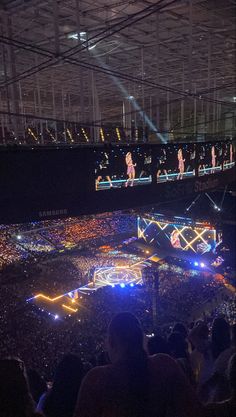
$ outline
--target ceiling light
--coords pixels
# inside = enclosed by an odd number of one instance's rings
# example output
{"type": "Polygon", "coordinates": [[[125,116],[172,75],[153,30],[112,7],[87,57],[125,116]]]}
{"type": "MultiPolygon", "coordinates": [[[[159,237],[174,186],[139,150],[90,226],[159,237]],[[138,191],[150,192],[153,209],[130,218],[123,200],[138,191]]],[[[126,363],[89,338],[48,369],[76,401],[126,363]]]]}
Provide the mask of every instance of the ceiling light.
{"type": "Polygon", "coordinates": [[[75,32],[68,34],[68,39],[74,39],[78,40],[78,38],[82,41],[86,41],[87,39],[87,32],[82,31],[84,32],[79,32],[79,34],[76,32],[75,32]]]}
{"type": "Polygon", "coordinates": [[[96,46],[96,44],[93,45],[88,47],[89,50],[91,50],[95,48],[96,46]]]}

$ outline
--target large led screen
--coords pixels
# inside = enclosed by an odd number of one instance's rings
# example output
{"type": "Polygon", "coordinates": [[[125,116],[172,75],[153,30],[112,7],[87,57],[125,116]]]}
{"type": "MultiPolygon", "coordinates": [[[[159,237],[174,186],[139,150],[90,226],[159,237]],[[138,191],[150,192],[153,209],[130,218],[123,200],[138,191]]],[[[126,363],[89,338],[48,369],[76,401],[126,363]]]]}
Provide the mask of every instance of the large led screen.
{"type": "Polygon", "coordinates": [[[142,217],[138,219],[138,237],[143,239],[147,243],[155,246],[159,248],[164,248],[172,250],[186,251],[190,251],[201,255],[209,253],[214,254],[218,245],[221,243],[221,237],[217,235],[216,230],[210,227],[204,226],[200,223],[196,226],[192,226],[188,225],[171,223],[163,221],[153,220],[142,217]]]}
{"type": "Polygon", "coordinates": [[[157,147],[155,158],[156,164],[155,168],[156,172],[156,179],[157,183],[161,182],[179,180],[195,176],[196,152],[196,144],[172,144],[170,145],[164,145],[158,148],[157,147]]]}
{"type": "Polygon", "coordinates": [[[134,148],[120,147],[116,147],[106,150],[95,150],[95,188],[97,191],[121,188],[126,188],[146,185],[151,184],[152,180],[151,168],[152,160],[151,150],[138,146],[134,148]]]}

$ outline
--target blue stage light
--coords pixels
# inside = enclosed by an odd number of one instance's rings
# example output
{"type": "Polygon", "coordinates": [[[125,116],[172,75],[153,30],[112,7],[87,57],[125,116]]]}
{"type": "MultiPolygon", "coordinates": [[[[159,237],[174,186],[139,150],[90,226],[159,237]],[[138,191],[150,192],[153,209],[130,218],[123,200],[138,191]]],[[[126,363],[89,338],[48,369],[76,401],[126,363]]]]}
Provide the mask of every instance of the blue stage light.
{"type": "Polygon", "coordinates": [[[130,283],[130,287],[134,287],[134,284],[132,283],[130,283]]]}
{"type": "Polygon", "coordinates": [[[121,283],[120,286],[121,288],[125,288],[125,284],[123,283],[121,283]]]}
{"type": "Polygon", "coordinates": [[[194,266],[199,266],[199,264],[196,260],[194,263],[194,266]]]}

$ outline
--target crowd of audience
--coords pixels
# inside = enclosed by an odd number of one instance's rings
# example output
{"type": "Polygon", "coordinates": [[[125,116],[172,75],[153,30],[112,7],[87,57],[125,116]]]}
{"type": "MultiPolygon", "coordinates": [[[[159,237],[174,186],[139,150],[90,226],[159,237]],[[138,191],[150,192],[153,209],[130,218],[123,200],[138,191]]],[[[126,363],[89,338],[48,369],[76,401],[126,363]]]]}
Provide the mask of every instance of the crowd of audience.
{"type": "Polygon", "coordinates": [[[159,267],[159,285],[161,298],[160,305],[161,312],[165,318],[168,311],[169,315],[169,321],[175,320],[176,316],[183,320],[187,317],[197,318],[202,308],[206,308],[209,302],[211,304],[215,299],[219,301],[225,297],[227,298],[225,291],[224,280],[222,276],[215,275],[207,271],[191,270],[184,270],[183,268],[165,263],[159,267]],[[184,299],[184,302],[178,303],[180,299],[184,299]],[[173,299],[177,301],[173,304],[173,299]]]}
{"type": "MultiPolygon", "coordinates": [[[[79,352],[78,328],[74,328],[70,338],[66,340],[69,354],[64,348],[60,362],[54,361],[54,373],[51,381],[47,381],[34,369],[25,367],[24,363],[16,357],[9,356],[0,360],[0,375],[3,382],[0,387],[0,415],[9,417],[18,416],[24,417],[41,415],[47,417],[94,417],[100,416],[123,417],[150,417],[158,416],[181,417],[233,417],[236,405],[235,399],[236,353],[236,324],[231,327],[224,318],[214,318],[211,331],[204,321],[197,321],[188,327],[181,323],[176,323],[170,331],[168,338],[162,334],[160,328],[150,337],[145,337],[139,320],[131,312],[122,312],[114,316],[109,325],[108,332],[107,352],[103,352],[95,358],[91,358],[90,362],[85,362],[79,352]],[[73,351],[70,343],[73,339],[73,351]]],[[[35,359],[42,346],[38,344],[35,359]]],[[[91,330],[91,338],[95,337],[91,330]]]]}
{"type": "Polygon", "coordinates": [[[104,215],[98,216],[85,216],[82,218],[74,219],[70,218],[61,220],[55,220],[36,222],[28,224],[12,225],[10,226],[0,225],[0,270],[7,266],[17,262],[24,261],[28,257],[32,262],[32,257],[37,259],[56,253],[60,250],[68,250],[76,247],[87,240],[91,243],[91,239],[98,238],[102,239],[110,236],[127,233],[131,235],[134,231],[136,226],[136,221],[135,216],[129,215],[125,215],[121,213],[113,214],[109,212],[104,215]]]}
{"type": "Polygon", "coordinates": [[[205,271],[189,270],[166,262],[156,266],[158,273],[158,293],[144,281],[144,285],[104,287],[86,294],[80,293],[77,301],[78,311],[74,316],[60,317],[56,320],[26,299],[40,291],[54,296],[87,284],[96,268],[106,266],[130,265],[143,260],[141,255],[121,251],[117,236],[135,228],[135,222],[133,217],[118,214],[110,218],[99,217],[95,220],[90,218],[76,221],[33,223],[29,232],[26,226],[2,227],[0,243],[2,265],[0,301],[0,373],[3,383],[0,388],[0,417],[27,417],[43,415],[47,417],[155,417],[195,417],[232,417],[235,410],[235,330],[236,316],[235,295],[225,284],[223,277],[205,271]],[[49,256],[42,256],[39,250],[32,250],[34,243],[37,247],[51,245],[53,249],[49,256]],[[68,242],[76,244],[77,252],[64,252],[68,242]],[[78,246],[82,240],[86,245],[78,246]],[[90,231],[86,233],[88,222],[90,231]]]}

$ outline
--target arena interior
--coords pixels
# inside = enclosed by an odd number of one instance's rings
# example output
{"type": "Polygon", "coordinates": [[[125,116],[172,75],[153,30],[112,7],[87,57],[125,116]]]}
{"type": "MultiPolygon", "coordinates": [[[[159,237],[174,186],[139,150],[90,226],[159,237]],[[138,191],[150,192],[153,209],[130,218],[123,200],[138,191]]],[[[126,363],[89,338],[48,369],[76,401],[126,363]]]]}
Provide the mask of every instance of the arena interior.
{"type": "Polygon", "coordinates": [[[236,147],[236,95],[235,82],[236,2],[232,0],[57,0],[0,0],[0,320],[0,417],[232,417],[236,410],[236,242],[236,184],[235,169],[236,147]]]}

